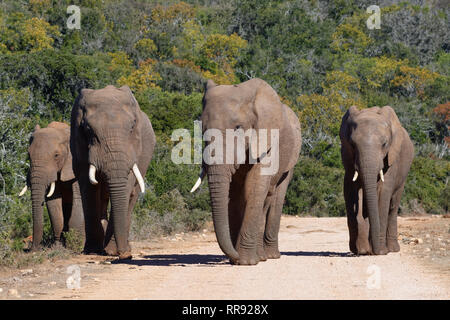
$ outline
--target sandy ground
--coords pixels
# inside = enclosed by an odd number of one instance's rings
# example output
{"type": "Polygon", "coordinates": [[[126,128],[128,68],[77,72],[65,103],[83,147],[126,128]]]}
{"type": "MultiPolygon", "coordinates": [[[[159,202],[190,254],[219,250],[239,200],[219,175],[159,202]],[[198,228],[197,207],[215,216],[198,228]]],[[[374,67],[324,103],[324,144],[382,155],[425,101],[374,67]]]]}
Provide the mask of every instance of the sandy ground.
{"type": "Polygon", "coordinates": [[[0,299],[209,299],[450,299],[450,219],[425,217],[399,218],[401,252],[380,256],[354,256],[348,252],[348,234],[345,218],[304,218],[283,216],[280,232],[280,248],[282,255],[280,259],[261,262],[255,266],[231,266],[218,247],[211,225],[201,232],[183,234],[141,242],[132,243],[134,259],[120,263],[109,257],[80,255],[70,259],[48,262],[30,269],[4,271],[0,273],[0,299]],[[80,273],[80,289],[67,289],[67,277],[76,277],[77,269],[80,273]],[[67,269],[71,265],[75,265],[74,269],[67,269]]]}

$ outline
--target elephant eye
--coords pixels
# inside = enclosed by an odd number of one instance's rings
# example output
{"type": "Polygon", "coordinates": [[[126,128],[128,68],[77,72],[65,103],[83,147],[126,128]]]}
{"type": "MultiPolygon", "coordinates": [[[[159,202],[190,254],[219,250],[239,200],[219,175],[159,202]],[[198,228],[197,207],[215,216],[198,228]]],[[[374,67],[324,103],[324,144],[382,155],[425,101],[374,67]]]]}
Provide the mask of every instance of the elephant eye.
{"type": "Polygon", "coordinates": [[[58,159],[60,155],[57,153],[55,153],[54,158],[57,159],[58,159]]]}
{"type": "Polygon", "coordinates": [[[242,129],[242,125],[237,125],[235,128],[235,130],[237,130],[242,129]]]}

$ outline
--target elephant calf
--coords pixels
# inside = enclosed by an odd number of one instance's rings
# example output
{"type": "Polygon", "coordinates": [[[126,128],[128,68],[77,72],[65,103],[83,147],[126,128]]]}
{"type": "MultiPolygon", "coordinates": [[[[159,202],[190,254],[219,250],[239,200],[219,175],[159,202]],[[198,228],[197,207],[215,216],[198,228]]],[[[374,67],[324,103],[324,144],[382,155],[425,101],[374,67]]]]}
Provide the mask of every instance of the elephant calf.
{"type": "Polygon", "coordinates": [[[30,162],[30,167],[27,177],[27,184],[21,192],[20,197],[26,192],[28,186],[31,186],[32,209],[33,223],[32,250],[39,248],[43,235],[43,203],[46,202],[51,222],[54,235],[56,241],[60,241],[62,232],[73,228],[78,231],[84,240],[84,220],[78,183],[75,178],[72,168],[72,157],[69,145],[70,137],[70,128],[67,124],[59,122],[52,122],[45,128],[41,128],[37,124],[30,139],[30,145],[28,150],[30,162]]]}
{"type": "MultiPolygon", "coordinates": [[[[206,172],[208,178],[215,232],[220,247],[234,264],[253,265],[268,258],[279,258],[278,237],[281,214],[287,188],[293,173],[293,169],[298,159],[301,146],[301,133],[299,120],[293,111],[281,102],[277,94],[271,86],[261,79],[253,79],[237,85],[216,85],[212,80],[208,81],[203,100],[203,112],[201,116],[204,136],[209,132],[221,133],[224,137],[215,137],[214,143],[224,141],[216,147],[223,147],[222,151],[216,150],[210,154],[218,161],[203,158],[201,179],[206,172]],[[248,139],[242,149],[240,162],[238,153],[223,158],[218,155],[225,155],[225,150],[234,150],[234,136],[229,139],[230,130],[233,134],[248,133],[248,139]],[[263,162],[271,158],[270,165],[272,170],[263,162]],[[266,135],[266,146],[262,148],[260,143],[264,140],[266,135]],[[272,140],[273,133],[278,134],[278,139],[272,140]],[[272,159],[277,165],[272,167],[272,159]]],[[[213,141],[207,141],[205,150],[213,145],[213,141]]],[[[200,179],[192,190],[200,184],[200,179]]]]}
{"type": "Polygon", "coordinates": [[[356,254],[386,254],[390,252],[398,252],[400,248],[397,239],[397,214],[406,179],[414,157],[414,148],[407,132],[401,125],[397,116],[393,109],[387,106],[381,108],[377,107],[362,110],[358,110],[356,106],[352,106],[343,117],[340,132],[342,161],[345,169],[344,186],[344,191],[350,240],[350,250],[356,254]]]}

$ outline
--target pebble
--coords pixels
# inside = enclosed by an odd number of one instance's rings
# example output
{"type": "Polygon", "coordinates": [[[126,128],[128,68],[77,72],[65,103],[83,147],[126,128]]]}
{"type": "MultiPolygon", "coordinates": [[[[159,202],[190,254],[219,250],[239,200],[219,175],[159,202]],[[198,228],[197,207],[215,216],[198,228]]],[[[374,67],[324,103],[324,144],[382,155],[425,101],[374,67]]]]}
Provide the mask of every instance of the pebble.
{"type": "Polygon", "coordinates": [[[20,270],[22,275],[26,275],[31,274],[33,273],[33,269],[22,269],[24,270],[20,270]]]}
{"type": "Polygon", "coordinates": [[[426,238],[430,238],[431,237],[430,234],[426,234],[425,236],[426,238]]]}
{"type": "Polygon", "coordinates": [[[432,250],[429,248],[425,248],[425,252],[430,252],[432,250]]]}
{"type": "Polygon", "coordinates": [[[8,295],[18,298],[20,298],[20,296],[17,289],[9,289],[8,291],[8,295]]]}
{"type": "Polygon", "coordinates": [[[3,291],[3,288],[0,288],[0,293],[4,292],[3,291]]]}
{"type": "Polygon", "coordinates": [[[57,282],[53,281],[48,284],[52,285],[56,285],[56,283],[57,282]]]}

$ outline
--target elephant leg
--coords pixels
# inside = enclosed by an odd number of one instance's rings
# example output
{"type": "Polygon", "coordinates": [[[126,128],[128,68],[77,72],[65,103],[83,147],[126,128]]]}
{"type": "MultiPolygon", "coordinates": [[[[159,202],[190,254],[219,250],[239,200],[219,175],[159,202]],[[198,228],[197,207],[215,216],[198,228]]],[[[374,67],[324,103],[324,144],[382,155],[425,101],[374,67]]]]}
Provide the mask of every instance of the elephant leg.
{"type": "Polygon", "coordinates": [[[245,209],[241,227],[237,242],[236,249],[239,254],[239,264],[246,265],[254,265],[258,263],[259,259],[257,252],[258,238],[263,220],[263,211],[264,205],[268,192],[271,176],[260,174],[260,166],[256,165],[248,172],[244,187],[245,209]]]}
{"type": "Polygon", "coordinates": [[[233,245],[236,247],[237,241],[240,231],[244,214],[245,202],[243,187],[245,183],[245,177],[240,172],[233,177],[230,187],[228,210],[230,234],[233,245]]]}
{"type": "Polygon", "coordinates": [[[347,217],[347,224],[349,232],[349,246],[351,253],[358,254],[357,242],[358,236],[358,226],[357,215],[359,210],[358,203],[359,205],[358,196],[358,192],[355,184],[351,179],[346,172],[344,183],[344,195],[346,207],[347,217]]]}
{"type": "Polygon", "coordinates": [[[275,205],[276,196],[275,194],[275,190],[272,191],[274,192],[269,192],[265,202],[264,204],[263,211],[262,220],[258,234],[257,241],[258,239],[257,248],[257,254],[260,261],[266,261],[268,257],[264,249],[264,236],[267,217],[271,209],[272,211],[275,205]]]}
{"type": "Polygon", "coordinates": [[[100,219],[100,213],[98,209],[98,199],[100,188],[100,186],[91,184],[87,175],[83,175],[79,181],[83,209],[85,220],[86,240],[84,252],[88,254],[93,253],[99,254],[103,252],[104,233],[100,219]]]}
{"type": "Polygon", "coordinates": [[[387,254],[388,250],[386,244],[386,240],[388,220],[392,195],[392,191],[388,186],[383,186],[379,191],[379,210],[380,232],[380,255],[387,254]]]}
{"type": "Polygon", "coordinates": [[[389,212],[387,230],[387,234],[386,238],[387,248],[389,252],[400,252],[400,247],[398,241],[397,219],[398,211],[402,194],[403,193],[405,184],[404,184],[396,191],[395,191],[391,199],[389,212]]]}
{"type": "Polygon", "coordinates": [[[85,224],[82,205],[81,195],[78,181],[74,181],[72,184],[71,192],[72,200],[71,211],[70,216],[68,222],[68,226],[69,230],[76,230],[82,238],[84,244],[86,236],[85,231],[85,224]]]}
{"type": "Polygon", "coordinates": [[[265,226],[264,239],[264,250],[268,259],[278,259],[280,255],[278,240],[278,236],[280,227],[280,223],[285,197],[289,183],[292,178],[293,174],[293,169],[286,174],[286,175],[282,181],[277,186],[273,205],[271,207],[268,213],[265,226]]]}
{"type": "Polygon", "coordinates": [[[62,198],[60,190],[54,192],[52,197],[46,201],[46,203],[51,223],[55,241],[57,242],[61,241],[61,237],[64,225],[63,209],[62,202],[62,198]]]}

